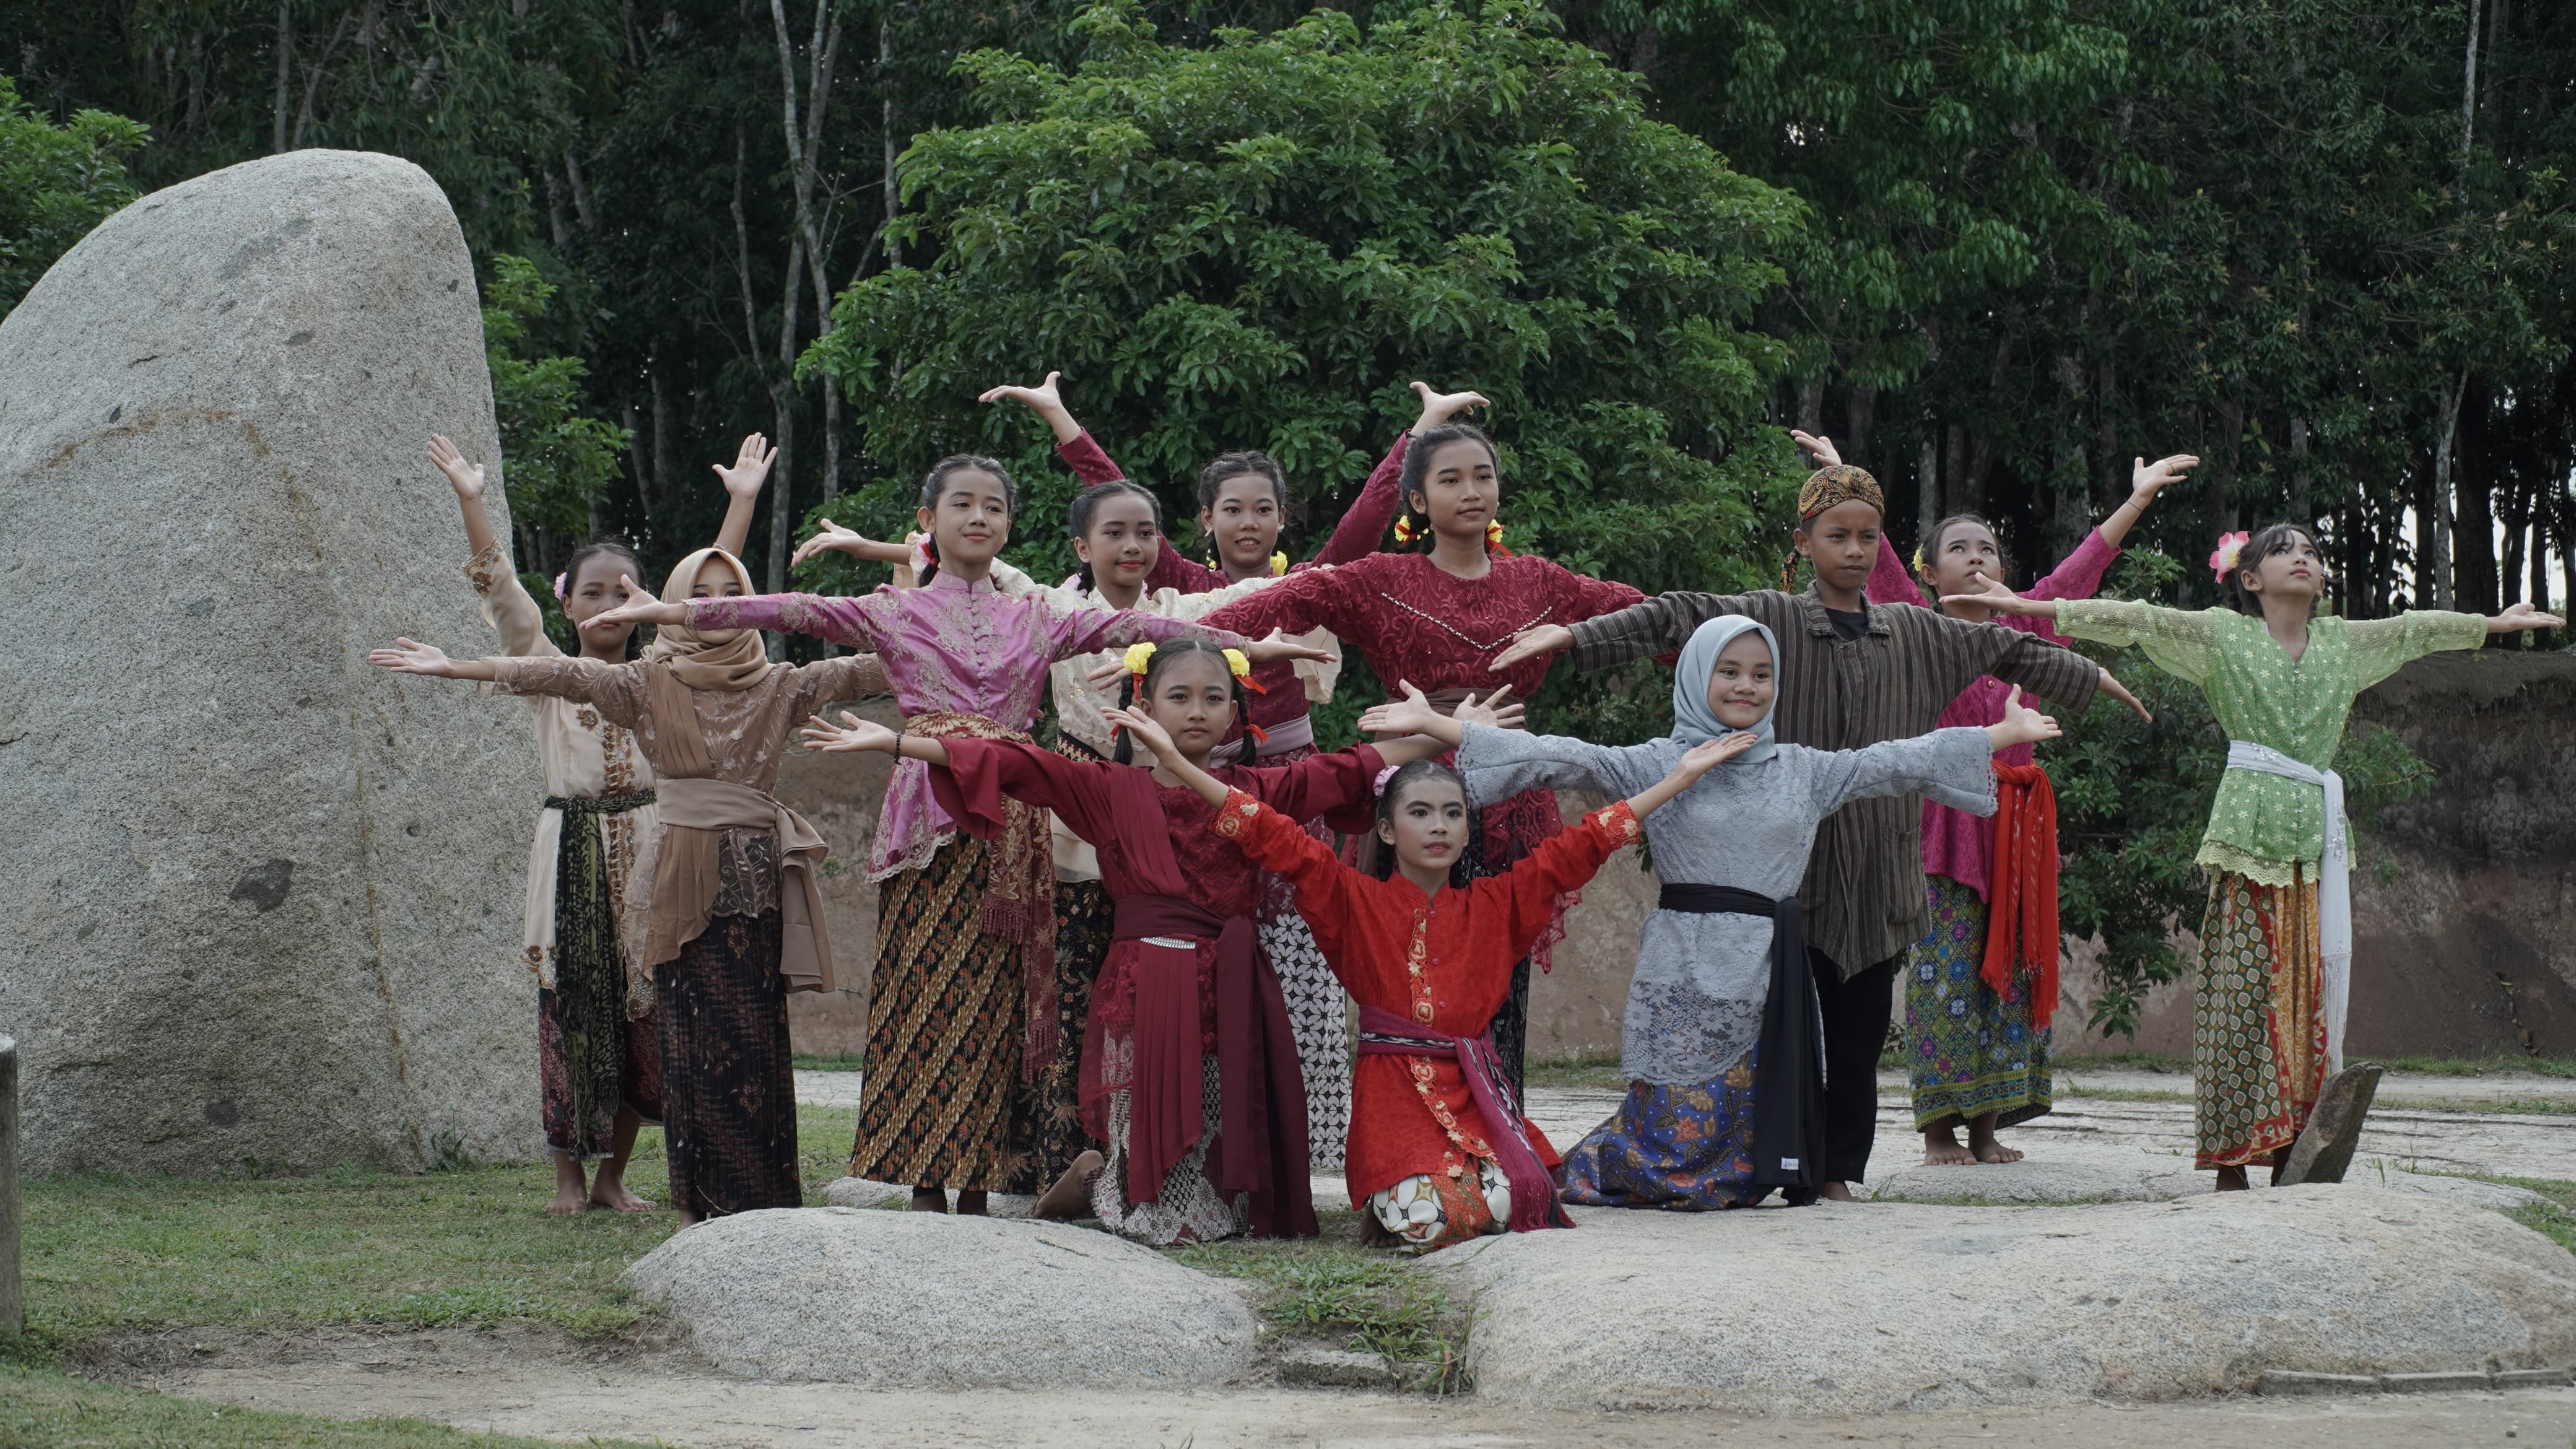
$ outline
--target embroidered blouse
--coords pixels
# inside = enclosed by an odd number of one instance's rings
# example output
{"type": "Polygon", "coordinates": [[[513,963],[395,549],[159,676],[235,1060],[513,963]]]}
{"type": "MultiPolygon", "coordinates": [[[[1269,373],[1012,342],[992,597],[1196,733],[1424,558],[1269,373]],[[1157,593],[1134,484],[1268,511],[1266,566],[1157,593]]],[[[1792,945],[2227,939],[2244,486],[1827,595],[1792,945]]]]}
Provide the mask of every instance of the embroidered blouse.
{"type": "MultiPolygon", "coordinates": [[[[2270,636],[2262,620],[2226,608],[2185,611],[2130,601],[2066,601],[2057,606],[2057,627],[2067,636],[2122,647],[2134,645],[2165,671],[2199,686],[2229,738],[2265,745],[2320,771],[2331,767],[2356,696],[2416,658],[2441,650],[2479,648],[2488,635],[2484,618],[2469,614],[2418,609],[2387,619],[2351,620],[2325,615],[2309,621],[2307,650],[2295,661],[2270,636]]],[[[2196,864],[2279,888],[2294,884],[2298,865],[2314,866],[2323,857],[2324,811],[2321,791],[2279,775],[2231,768],[2222,774],[2196,864]]]]}
{"type": "MultiPolygon", "coordinates": [[[[1971,889],[1982,900],[1987,898],[1991,868],[1993,823],[1931,799],[1921,805],[1922,862],[1925,873],[1945,876],[1971,889]]],[[[2033,599],[2090,599],[2098,589],[2105,571],[2121,552],[2096,529],[2047,576],[2021,593],[2033,599]]],[[[1938,717],[1938,727],[1986,726],[2001,722],[2011,686],[1990,675],[1981,675],[1961,692],[1938,717]]],[[[1882,604],[1908,604],[1936,610],[1883,534],[1879,560],[1864,589],[1869,600],[1882,604]]],[[[2062,645],[2068,641],[2044,617],[1998,614],[1991,622],[2062,645]]],[[[1993,756],[1997,762],[2029,766],[2035,758],[2032,745],[2020,744],[1993,756]]]]}
{"type": "MultiPolygon", "coordinates": [[[[1023,733],[1035,722],[1048,665],[1062,659],[1195,634],[1238,648],[1239,637],[1144,613],[1068,609],[1040,593],[1014,599],[999,593],[991,579],[970,582],[942,571],[919,589],[883,588],[856,598],[793,593],[744,598],[692,599],[687,623],[694,629],[772,628],[804,633],[876,654],[882,662],[899,706],[907,716],[940,710],[974,714],[1023,733]]],[[[872,881],[924,865],[955,836],[954,824],[931,795],[926,765],[906,758],[893,771],[866,868],[872,881]]]]}
{"type": "MultiPolygon", "coordinates": [[[[1484,1034],[1509,992],[1513,966],[1548,925],[1558,895],[1582,886],[1616,850],[1640,838],[1639,824],[1624,800],[1587,815],[1505,873],[1476,879],[1464,890],[1446,886],[1429,896],[1399,873],[1383,881],[1355,872],[1289,817],[1236,791],[1218,814],[1214,828],[1258,864],[1291,880],[1299,907],[1334,973],[1355,999],[1448,1034],[1471,1037],[1484,1034]]],[[[1346,1176],[1352,1206],[1414,1174],[1464,1173],[1469,1157],[1495,1160],[1488,1129],[1456,1064],[1449,1059],[1371,1054],[1355,1062],[1346,1176]]],[[[1525,1135],[1551,1170],[1560,1159],[1542,1133],[1524,1120],[1525,1135]]]]}
{"type": "MultiPolygon", "coordinates": [[[[544,695],[526,698],[535,718],[544,796],[565,798],[622,795],[653,788],[656,777],[628,729],[605,718],[595,706],[544,695]]],[[[484,617],[499,632],[504,655],[541,658],[565,657],[545,632],[541,609],[525,589],[498,544],[475,554],[464,570],[481,601],[484,617]]],[[[556,959],[555,905],[563,813],[559,809],[541,807],[526,873],[522,959],[546,990],[555,987],[556,959]]],[[[651,837],[658,819],[656,806],[648,803],[630,811],[596,815],[612,902],[622,905],[640,844],[651,837]]],[[[628,963],[627,1009],[637,1016],[651,1010],[653,998],[649,974],[628,963]]]]}

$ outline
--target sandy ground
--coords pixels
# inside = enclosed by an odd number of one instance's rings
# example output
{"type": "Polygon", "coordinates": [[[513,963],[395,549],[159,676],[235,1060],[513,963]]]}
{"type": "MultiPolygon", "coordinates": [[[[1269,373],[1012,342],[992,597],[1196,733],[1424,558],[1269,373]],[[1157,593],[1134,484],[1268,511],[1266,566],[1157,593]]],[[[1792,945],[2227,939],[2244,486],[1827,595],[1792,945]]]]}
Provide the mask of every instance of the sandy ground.
{"type": "Polygon", "coordinates": [[[2576,1390],[2279,1399],[2245,1395],[2193,1402],[1840,1417],[1755,1418],[1701,1413],[1544,1413],[1452,1400],[1248,1384],[1195,1392],[882,1392],[832,1385],[774,1384],[717,1378],[681,1349],[594,1353],[546,1331],[312,1334],[288,1338],[199,1330],[127,1341],[119,1358],[93,1367],[125,1381],[192,1398],[331,1417],[411,1416],[465,1429],[576,1441],[594,1435],[721,1449],[755,1445],[871,1449],[893,1442],[958,1446],[1049,1445],[1053,1449],[1331,1445],[1356,1449],[1433,1449],[1437,1446],[1612,1445],[1643,1449],[1688,1445],[2081,1445],[2088,1449],[2301,1449],[2385,1444],[2558,1446],[2576,1439],[2576,1390]]]}

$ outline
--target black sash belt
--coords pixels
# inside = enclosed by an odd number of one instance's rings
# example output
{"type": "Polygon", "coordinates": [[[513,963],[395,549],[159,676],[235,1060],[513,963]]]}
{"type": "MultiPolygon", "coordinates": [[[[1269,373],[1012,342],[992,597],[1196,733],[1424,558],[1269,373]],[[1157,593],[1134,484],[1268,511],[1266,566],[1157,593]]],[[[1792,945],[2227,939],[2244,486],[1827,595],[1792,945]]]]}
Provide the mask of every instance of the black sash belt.
{"type": "Polygon", "coordinates": [[[1783,1187],[1792,1201],[1811,1200],[1820,1183],[1824,1148],[1823,1051],[1820,1009],[1803,942],[1802,913],[1795,895],[1775,901],[1750,891],[1706,884],[1668,883],[1661,886],[1658,908],[1675,912],[1769,917],[1773,923],[1771,974],[1756,1062],[1753,1145],[1754,1185],[1783,1187]]]}
{"type": "Polygon", "coordinates": [[[559,810],[568,815],[596,815],[625,813],[656,802],[656,792],[652,787],[620,794],[588,797],[547,795],[542,801],[543,807],[559,810]]]}

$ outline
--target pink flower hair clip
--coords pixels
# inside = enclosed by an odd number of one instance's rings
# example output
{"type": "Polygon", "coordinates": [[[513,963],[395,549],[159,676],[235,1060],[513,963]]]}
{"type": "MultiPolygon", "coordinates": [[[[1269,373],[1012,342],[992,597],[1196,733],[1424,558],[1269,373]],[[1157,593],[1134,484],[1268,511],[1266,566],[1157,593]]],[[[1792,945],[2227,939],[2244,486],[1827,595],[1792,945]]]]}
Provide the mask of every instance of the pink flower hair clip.
{"type": "Polygon", "coordinates": [[[911,565],[916,575],[927,573],[935,562],[931,554],[928,543],[928,535],[918,535],[911,540],[911,565]]]}
{"type": "Polygon", "coordinates": [[[567,573],[559,573],[554,579],[552,585],[553,593],[559,603],[568,602],[567,585],[567,573]]]}
{"type": "Polygon", "coordinates": [[[1376,773],[1372,783],[1373,795],[1383,797],[1391,779],[1401,766],[1387,766],[1376,773]]]}
{"type": "Polygon", "coordinates": [[[2208,561],[2217,582],[2224,584],[2239,567],[2243,549],[2250,540],[2250,532],[2241,531],[2232,533],[2221,533],[2216,546],[2208,561]]]}

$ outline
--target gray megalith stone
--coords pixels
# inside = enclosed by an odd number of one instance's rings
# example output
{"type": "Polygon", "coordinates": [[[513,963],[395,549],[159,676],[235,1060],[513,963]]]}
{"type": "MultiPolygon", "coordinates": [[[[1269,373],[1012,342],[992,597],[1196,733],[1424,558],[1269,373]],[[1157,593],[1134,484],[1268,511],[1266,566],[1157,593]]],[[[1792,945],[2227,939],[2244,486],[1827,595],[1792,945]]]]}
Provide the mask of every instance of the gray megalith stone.
{"type": "Polygon", "coordinates": [[[466,551],[452,493],[422,456],[433,429],[489,465],[499,457],[472,262],[446,198],[423,170],[391,156],[313,149],[230,167],[138,199],[63,256],[0,326],[0,484],[9,492],[12,539],[0,572],[0,851],[0,1020],[20,1038],[29,1172],[422,1165],[537,1154],[533,983],[518,958],[519,886],[542,783],[523,706],[369,668],[364,653],[401,633],[474,654],[492,642],[461,571],[466,551]]]}
{"type": "Polygon", "coordinates": [[[2279,1181],[2281,1185],[2341,1182],[2351,1162],[2383,1071],[2374,1063],[2360,1063],[2346,1068],[2324,1083],[2308,1123],[2295,1140],[2279,1181]]]}
{"type": "Polygon", "coordinates": [[[2501,1215],[2431,1197],[2356,1186],[2307,1186],[2166,1202],[2043,1208],[1977,1208],[1883,1203],[1694,1214],[1577,1208],[1577,1228],[1482,1239],[1420,1260],[1474,1294],[1476,1322],[1467,1357],[1480,1394],[1509,1403],[1561,1408],[1657,1407],[1839,1413],[2169,1398],[2251,1388],[2265,1372],[2359,1375],[2544,1367],[2576,1362],[2576,1256],[2501,1215]]]}
{"type": "Polygon", "coordinates": [[[747,1377],[927,1388],[1167,1387],[1218,1382],[1241,1375],[1250,1363],[1256,1327],[1242,1296],[1229,1281],[1184,1267],[1147,1248],[1106,1233],[1059,1224],[867,1209],[831,1207],[760,1211],[713,1219],[677,1234],[627,1271],[638,1296],[661,1304],[690,1330],[696,1348],[726,1372],[747,1377]]]}

